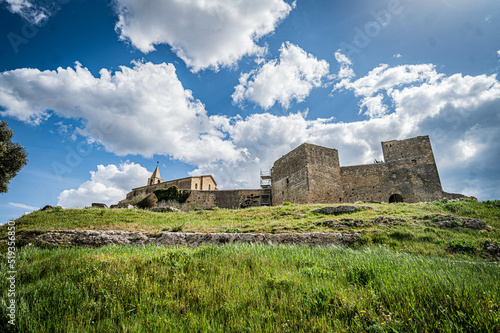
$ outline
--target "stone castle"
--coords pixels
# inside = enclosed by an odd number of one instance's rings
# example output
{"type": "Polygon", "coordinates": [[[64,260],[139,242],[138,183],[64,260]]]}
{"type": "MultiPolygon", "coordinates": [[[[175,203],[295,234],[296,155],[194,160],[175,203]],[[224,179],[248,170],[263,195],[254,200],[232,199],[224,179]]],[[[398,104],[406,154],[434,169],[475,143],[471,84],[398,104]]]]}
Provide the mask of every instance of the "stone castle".
{"type": "Polygon", "coordinates": [[[127,196],[128,200],[136,196],[151,193],[157,189],[169,187],[175,185],[181,190],[189,191],[190,195],[187,202],[203,209],[218,208],[242,208],[265,205],[280,205],[284,202],[299,203],[353,203],[358,201],[391,202],[406,202],[410,203],[434,201],[446,198],[452,199],[464,197],[463,195],[443,192],[430,141],[428,136],[421,136],[410,139],[382,142],[384,161],[366,165],[340,166],[337,150],[307,143],[301,145],[275,161],[268,178],[270,182],[261,182],[261,189],[237,190],[218,190],[216,182],[211,175],[192,177],[162,182],[157,166],[146,186],[133,189],[127,196]]]}

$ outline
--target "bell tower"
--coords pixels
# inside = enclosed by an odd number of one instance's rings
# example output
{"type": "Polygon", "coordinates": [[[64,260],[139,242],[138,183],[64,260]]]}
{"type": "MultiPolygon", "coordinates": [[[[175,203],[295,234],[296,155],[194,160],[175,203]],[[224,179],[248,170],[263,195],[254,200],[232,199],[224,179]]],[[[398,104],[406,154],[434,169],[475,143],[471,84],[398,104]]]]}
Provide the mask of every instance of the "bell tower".
{"type": "Polygon", "coordinates": [[[157,165],[151,177],[147,179],[149,180],[148,181],[147,185],[153,185],[158,184],[162,182],[162,180],[160,177],[159,169],[158,167],[158,163],[157,161],[157,165]]]}

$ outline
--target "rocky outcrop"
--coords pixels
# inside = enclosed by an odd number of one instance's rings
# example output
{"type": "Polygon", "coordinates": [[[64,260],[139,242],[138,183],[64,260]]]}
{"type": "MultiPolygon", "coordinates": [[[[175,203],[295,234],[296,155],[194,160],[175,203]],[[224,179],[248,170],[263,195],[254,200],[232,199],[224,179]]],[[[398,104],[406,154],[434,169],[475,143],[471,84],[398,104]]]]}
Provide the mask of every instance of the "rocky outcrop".
{"type": "Polygon", "coordinates": [[[352,213],[364,210],[368,210],[368,209],[372,210],[375,208],[364,206],[337,206],[335,207],[324,207],[319,209],[313,210],[312,211],[312,212],[322,214],[333,215],[337,215],[349,213],[352,213]]]}
{"type": "Polygon", "coordinates": [[[485,251],[492,256],[496,256],[500,255],[500,248],[498,244],[499,243],[493,242],[491,243],[486,243],[484,246],[485,251]]]}
{"type": "Polygon", "coordinates": [[[482,230],[487,229],[487,224],[479,219],[469,218],[463,218],[457,217],[450,215],[444,215],[438,214],[431,217],[429,217],[433,222],[436,226],[442,229],[459,229],[464,228],[476,230],[482,230]]]}
{"type": "Polygon", "coordinates": [[[114,244],[135,245],[178,245],[197,246],[211,244],[219,245],[229,243],[260,244],[286,244],[309,245],[336,245],[351,244],[362,236],[358,233],[333,233],[273,234],[231,233],[185,233],[167,232],[153,235],[143,232],[104,231],[82,230],[66,230],[62,231],[54,231],[43,234],[36,237],[35,242],[40,245],[53,246],[80,246],[97,247],[114,244]]]}
{"type": "Polygon", "coordinates": [[[382,226],[388,227],[395,224],[405,224],[405,221],[389,217],[376,217],[365,221],[357,219],[344,218],[336,220],[334,219],[323,221],[316,222],[315,224],[319,226],[324,226],[329,227],[333,229],[339,229],[345,227],[366,227],[372,224],[378,224],[382,226]]]}
{"type": "Polygon", "coordinates": [[[175,212],[179,211],[179,209],[172,207],[156,207],[156,208],[149,209],[154,212],[175,212]]]}
{"type": "Polygon", "coordinates": [[[146,209],[150,209],[155,207],[158,201],[158,200],[157,196],[153,193],[152,193],[146,197],[142,200],[137,203],[137,205],[139,208],[146,209]]]}
{"type": "Polygon", "coordinates": [[[49,205],[44,206],[41,210],[41,211],[45,211],[54,209],[56,207],[49,205]]]}
{"type": "Polygon", "coordinates": [[[129,204],[114,204],[116,205],[111,205],[110,208],[113,209],[133,209],[134,207],[133,205],[129,204]]]}
{"type": "Polygon", "coordinates": [[[92,203],[91,206],[93,208],[109,209],[108,208],[108,206],[106,204],[102,203],[92,203]]]}

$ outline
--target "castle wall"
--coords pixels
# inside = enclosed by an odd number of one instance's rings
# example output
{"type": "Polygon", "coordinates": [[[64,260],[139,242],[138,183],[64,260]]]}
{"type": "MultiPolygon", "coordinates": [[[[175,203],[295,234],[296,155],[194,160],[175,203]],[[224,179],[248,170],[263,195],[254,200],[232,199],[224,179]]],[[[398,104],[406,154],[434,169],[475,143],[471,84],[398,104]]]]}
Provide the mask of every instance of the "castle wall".
{"type": "Polygon", "coordinates": [[[415,138],[382,142],[382,149],[386,163],[339,167],[338,154],[337,150],[309,144],[302,145],[276,161],[271,171],[273,204],[279,205],[286,201],[294,203],[331,203],[365,201],[389,202],[393,194],[408,203],[440,200],[444,196],[428,135],[415,138]]]}
{"type": "Polygon", "coordinates": [[[170,181],[169,181],[153,185],[145,186],[133,189],[132,191],[127,194],[127,199],[130,199],[134,197],[139,195],[143,195],[152,193],[158,189],[165,189],[175,185],[181,190],[191,190],[191,182],[190,178],[183,179],[170,181]]]}
{"type": "Polygon", "coordinates": [[[236,209],[252,207],[259,207],[260,190],[257,189],[253,190],[227,190],[205,191],[190,190],[190,195],[185,203],[196,209],[211,209],[216,207],[230,209],[236,209]]]}
{"type": "Polygon", "coordinates": [[[279,205],[287,201],[295,203],[308,203],[310,199],[309,192],[309,188],[307,170],[307,154],[305,145],[301,145],[287,154],[283,156],[275,162],[271,171],[272,191],[272,199],[273,205],[279,205]]]}
{"type": "Polygon", "coordinates": [[[350,166],[340,167],[343,195],[343,200],[337,201],[336,202],[376,201],[388,201],[388,198],[386,194],[388,190],[387,188],[390,183],[386,180],[387,166],[383,163],[375,163],[377,164],[350,166]]]}

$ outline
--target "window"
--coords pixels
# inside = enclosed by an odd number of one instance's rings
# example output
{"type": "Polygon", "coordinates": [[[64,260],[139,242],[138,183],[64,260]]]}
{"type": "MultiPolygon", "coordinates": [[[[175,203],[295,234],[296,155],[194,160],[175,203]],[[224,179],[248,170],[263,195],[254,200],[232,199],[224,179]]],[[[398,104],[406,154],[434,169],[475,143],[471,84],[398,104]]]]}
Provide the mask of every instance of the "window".
{"type": "Polygon", "coordinates": [[[211,190],[211,185],[209,183],[208,187],[208,190],[211,190]]]}
{"type": "Polygon", "coordinates": [[[198,184],[196,182],[195,186],[195,190],[199,189],[198,188],[198,184]]]}

